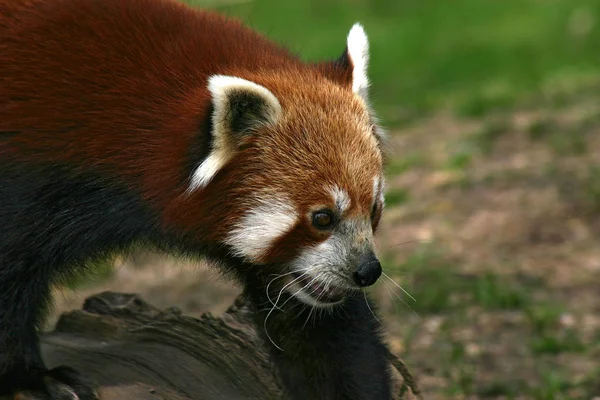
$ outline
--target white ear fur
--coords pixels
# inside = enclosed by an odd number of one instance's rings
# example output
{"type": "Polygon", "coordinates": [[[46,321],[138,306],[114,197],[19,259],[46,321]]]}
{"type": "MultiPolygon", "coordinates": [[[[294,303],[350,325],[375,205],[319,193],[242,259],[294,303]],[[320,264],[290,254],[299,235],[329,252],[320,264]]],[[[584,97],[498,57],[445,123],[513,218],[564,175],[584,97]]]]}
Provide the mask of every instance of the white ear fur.
{"type": "Polygon", "coordinates": [[[366,99],[369,83],[367,75],[367,70],[369,58],[369,46],[368,39],[363,27],[360,23],[355,23],[348,34],[347,43],[348,54],[353,66],[353,82],[352,87],[353,91],[366,99]]]}
{"type": "Polygon", "coordinates": [[[262,98],[265,103],[267,112],[264,116],[269,123],[274,123],[277,119],[281,110],[280,104],[278,100],[271,91],[264,87],[255,83],[238,77],[221,75],[212,75],[208,81],[208,88],[212,95],[214,111],[213,116],[213,123],[222,123],[225,115],[220,114],[220,111],[228,111],[230,100],[229,95],[233,92],[243,92],[254,95],[258,98],[262,98]]]}
{"type": "Polygon", "coordinates": [[[253,82],[238,77],[219,75],[213,75],[208,80],[208,89],[211,94],[213,107],[212,122],[213,129],[211,151],[207,158],[193,172],[188,190],[190,192],[206,186],[223,166],[231,159],[236,149],[236,134],[232,126],[232,118],[236,113],[232,108],[236,104],[236,99],[244,95],[246,103],[250,99],[258,104],[250,118],[253,125],[275,124],[281,113],[281,107],[277,98],[266,88],[253,82]]]}

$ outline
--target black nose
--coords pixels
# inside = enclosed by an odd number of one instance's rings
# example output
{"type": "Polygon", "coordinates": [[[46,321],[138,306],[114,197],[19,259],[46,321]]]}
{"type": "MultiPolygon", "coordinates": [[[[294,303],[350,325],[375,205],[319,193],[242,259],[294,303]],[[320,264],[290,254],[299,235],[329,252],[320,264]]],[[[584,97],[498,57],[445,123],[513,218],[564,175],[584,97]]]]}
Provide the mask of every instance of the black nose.
{"type": "Polygon", "coordinates": [[[372,251],[368,251],[362,256],[357,269],[353,274],[354,282],[361,287],[366,287],[371,285],[375,283],[382,273],[382,270],[380,262],[372,251]]]}

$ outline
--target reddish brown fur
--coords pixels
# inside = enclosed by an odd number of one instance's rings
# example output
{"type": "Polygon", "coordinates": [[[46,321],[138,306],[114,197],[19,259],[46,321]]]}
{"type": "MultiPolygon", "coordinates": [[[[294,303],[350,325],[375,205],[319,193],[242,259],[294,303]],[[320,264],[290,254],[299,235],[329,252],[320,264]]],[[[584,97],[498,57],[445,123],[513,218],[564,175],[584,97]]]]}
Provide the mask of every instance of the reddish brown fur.
{"type": "MultiPolygon", "coordinates": [[[[201,12],[170,0],[0,0],[0,131],[23,132],[0,143],[0,153],[11,151],[24,163],[64,163],[83,171],[98,171],[124,183],[141,194],[162,216],[165,227],[191,233],[199,240],[213,242],[223,239],[241,212],[251,206],[256,191],[286,194],[302,216],[319,204],[331,206],[332,200],[324,185],[343,183],[353,202],[347,216],[369,215],[372,207],[372,179],[381,173],[381,155],[371,129],[368,111],[361,99],[351,91],[351,63],[309,65],[237,22],[209,12],[201,12]],[[263,129],[244,143],[238,155],[218,174],[206,189],[186,194],[189,172],[186,168],[188,152],[211,103],[206,80],[213,74],[238,76],[267,87],[279,100],[285,113],[277,126],[263,129]]],[[[304,218],[293,231],[279,241],[279,249],[269,256],[274,261],[288,258],[302,245],[326,239],[304,218]]]]}

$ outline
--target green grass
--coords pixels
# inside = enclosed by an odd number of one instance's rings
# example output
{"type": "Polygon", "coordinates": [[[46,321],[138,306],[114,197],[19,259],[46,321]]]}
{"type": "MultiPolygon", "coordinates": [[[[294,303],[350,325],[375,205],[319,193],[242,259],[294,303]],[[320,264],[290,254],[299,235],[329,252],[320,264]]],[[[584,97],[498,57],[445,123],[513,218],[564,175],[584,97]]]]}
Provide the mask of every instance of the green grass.
{"type": "Polygon", "coordinates": [[[387,206],[397,206],[403,204],[407,202],[409,198],[409,193],[407,190],[399,189],[388,190],[385,194],[385,202],[387,206]]]}
{"type": "Polygon", "coordinates": [[[569,379],[558,372],[553,370],[543,370],[541,374],[542,376],[541,383],[539,386],[531,388],[530,390],[532,397],[536,400],[552,400],[567,399],[565,392],[573,386],[569,379]]]}
{"type": "Polygon", "coordinates": [[[600,212],[600,166],[594,165],[589,166],[588,174],[583,184],[584,192],[585,202],[590,211],[595,212],[595,213],[600,212]]]}
{"type": "Polygon", "coordinates": [[[540,304],[535,307],[531,307],[526,310],[526,314],[533,331],[538,334],[543,334],[554,329],[557,326],[560,316],[563,312],[563,308],[553,304],[540,304]]]}
{"type": "Polygon", "coordinates": [[[595,76],[600,65],[600,24],[592,22],[600,13],[600,2],[593,0],[554,0],[550,2],[535,0],[482,1],[478,0],[432,0],[428,1],[396,0],[355,0],[350,2],[339,0],[265,0],[243,1],[187,0],[194,5],[215,8],[224,13],[239,17],[266,35],[296,51],[309,61],[337,57],[345,47],[345,38],[350,27],[356,20],[363,23],[370,38],[372,91],[375,104],[388,125],[398,123],[407,112],[419,114],[440,106],[448,106],[463,115],[480,116],[492,110],[509,106],[522,97],[535,92],[571,89],[595,76]]]}
{"type": "Polygon", "coordinates": [[[425,165],[425,158],[422,154],[418,153],[412,153],[410,154],[394,154],[392,159],[388,163],[386,167],[386,171],[387,175],[399,175],[413,168],[425,165]]]}
{"type": "Polygon", "coordinates": [[[566,352],[577,352],[584,351],[586,348],[578,336],[574,331],[570,330],[562,334],[554,333],[545,333],[532,339],[531,344],[531,349],[534,354],[550,354],[554,355],[566,352]]]}
{"type": "Polygon", "coordinates": [[[582,380],[581,384],[585,389],[585,393],[596,394],[600,393],[600,365],[592,371],[582,380]]]}
{"type": "Polygon", "coordinates": [[[542,140],[546,138],[550,133],[556,131],[556,124],[551,118],[545,117],[546,118],[541,118],[533,122],[528,128],[529,135],[530,139],[535,140],[542,140]]]}
{"type": "Polygon", "coordinates": [[[487,155],[491,153],[497,140],[502,137],[505,133],[509,132],[511,128],[510,124],[505,119],[501,119],[488,122],[477,132],[473,135],[472,140],[473,144],[484,154],[487,155]]]}
{"type": "Polygon", "coordinates": [[[575,210],[583,215],[589,215],[594,216],[600,213],[600,166],[593,163],[588,164],[579,176],[558,168],[553,164],[548,165],[545,172],[549,179],[554,180],[557,184],[561,198],[575,210]]]}
{"type": "Polygon", "coordinates": [[[473,391],[475,380],[475,371],[473,366],[466,361],[467,356],[464,343],[460,341],[452,340],[450,344],[449,364],[455,367],[449,370],[449,378],[452,383],[448,390],[449,394],[454,395],[459,394],[470,395],[473,391]]]}
{"type": "Polygon", "coordinates": [[[497,398],[501,396],[511,399],[517,396],[520,390],[520,386],[514,380],[509,382],[497,380],[488,384],[483,385],[477,389],[477,394],[483,398],[497,398]]]}
{"type": "Polygon", "coordinates": [[[529,125],[528,131],[530,139],[537,141],[544,141],[558,156],[573,155],[581,155],[587,152],[587,145],[586,138],[587,132],[590,128],[586,126],[586,121],[582,122],[580,126],[568,127],[562,127],[555,121],[549,118],[543,118],[529,125]]]}
{"type": "MultiPolygon", "coordinates": [[[[403,278],[404,286],[415,298],[416,302],[407,302],[422,318],[433,313],[444,318],[436,339],[436,372],[448,380],[449,385],[442,390],[448,397],[477,395],[483,398],[495,398],[502,395],[511,398],[521,395],[538,400],[572,398],[573,389],[592,394],[591,387],[598,384],[597,378],[591,377],[583,382],[575,382],[567,377],[559,368],[550,369],[547,364],[548,358],[564,353],[584,353],[590,351],[590,347],[582,341],[577,330],[560,326],[560,319],[566,308],[559,303],[537,300],[529,294],[543,289],[543,281],[531,280],[520,281],[518,276],[500,276],[489,271],[478,274],[457,274],[455,262],[439,250],[439,245],[430,244],[419,247],[401,264],[395,266],[392,271],[403,278]],[[526,316],[520,323],[522,331],[522,340],[529,357],[534,357],[539,361],[534,370],[538,379],[511,377],[478,383],[477,366],[480,361],[476,356],[467,354],[465,339],[456,336],[472,316],[474,306],[478,315],[495,313],[502,310],[526,316]]],[[[409,349],[413,336],[405,342],[409,349]]]]}
{"type": "Polygon", "coordinates": [[[473,153],[471,146],[461,145],[450,155],[446,163],[446,167],[451,170],[463,170],[468,168],[471,164],[473,153]]]}
{"type": "Polygon", "coordinates": [[[530,347],[533,354],[551,354],[553,355],[565,352],[579,352],[585,350],[584,345],[576,332],[570,329],[561,329],[559,322],[563,309],[555,304],[545,304],[541,303],[526,309],[526,315],[533,332],[533,336],[530,342],[530,347]]]}
{"type": "Polygon", "coordinates": [[[511,282],[507,279],[502,279],[492,273],[489,272],[478,278],[473,288],[473,297],[475,304],[479,304],[486,309],[505,310],[516,309],[520,309],[529,304],[530,300],[527,294],[526,289],[517,282],[511,282]]]}
{"type": "Polygon", "coordinates": [[[411,254],[404,263],[389,268],[395,273],[403,277],[403,281],[408,282],[405,287],[417,301],[408,303],[414,311],[421,314],[451,313],[469,306],[478,306],[486,310],[505,310],[522,309],[528,307],[531,302],[527,290],[520,282],[499,276],[489,271],[476,275],[457,274],[453,262],[446,257],[432,245],[424,245],[411,254]]]}

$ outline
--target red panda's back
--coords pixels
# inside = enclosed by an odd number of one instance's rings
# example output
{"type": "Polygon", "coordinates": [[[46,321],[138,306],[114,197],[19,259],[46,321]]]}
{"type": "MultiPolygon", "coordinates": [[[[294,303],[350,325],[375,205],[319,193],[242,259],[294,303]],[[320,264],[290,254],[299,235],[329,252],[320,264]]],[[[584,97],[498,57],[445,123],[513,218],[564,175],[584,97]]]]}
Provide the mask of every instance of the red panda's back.
{"type": "Polygon", "coordinates": [[[141,152],[162,145],[168,132],[156,133],[178,119],[184,121],[186,111],[181,99],[195,92],[198,100],[196,113],[201,112],[208,101],[206,78],[212,74],[226,74],[245,69],[272,68],[299,63],[294,57],[236,21],[211,13],[198,11],[177,2],[168,0],[0,0],[0,145],[3,132],[11,132],[4,137],[25,149],[34,149],[37,157],[73,157],[78,160],[105,160],[108,155],[125,159],[139,158],[134,150],[141,152]],[[144,149],[139,148],[141,143],[147,144],[144,149]]]}
{"type": "Polygon", "coordinates": [[[196,10],[173,0],[0,0],[0,39],[2,76],[7,77],[19,67],[41,70],[55,67],[54,72],[67,71],[70,76],[75,77],[85,72],[102,72],[120,74],[132,74],[135,67],[148,73],[157,68],[164,74],[167,66],[177,67],[173,72],[182,76],[188,73],[212,73],[242,66],[249,67],[269,66],[288,62],[292,59],[287,52],[236,21],[211,12],[196,10]]]}

